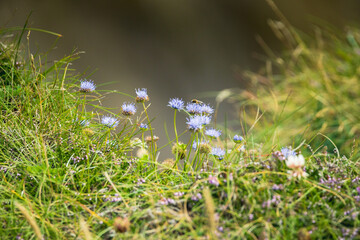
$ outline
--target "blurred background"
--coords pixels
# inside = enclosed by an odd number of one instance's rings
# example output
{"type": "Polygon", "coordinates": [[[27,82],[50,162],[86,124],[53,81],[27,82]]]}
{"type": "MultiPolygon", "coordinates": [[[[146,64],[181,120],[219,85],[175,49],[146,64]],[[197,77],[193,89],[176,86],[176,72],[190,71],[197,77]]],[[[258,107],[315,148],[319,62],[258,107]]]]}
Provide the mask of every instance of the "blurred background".
{"type": "MultiPolygon", "coordinates": [[[[98,85],[108,82],[116,82],[97,88],[115,90],[135,95],[134,88],[147,88],[151,101],[150,117],[155,117],[154,126],[157,135],[164,136],[164,123],[166,121],[170,132],[172,123],[173,111],[166,106],[169,98],[180,97],[187,101],[197,98],[214,106],[215,93],[227,88],[243,88],[247,85],[238,73],[244,70],[255,70],[263,65],[262,56],[266,55],[254,38],[258,34],[274,51],[281,51],[282,45],[275,37],[267,23],[268,19],[276,19],[275,15],[265,0],[180,0],[176,1],[162,0],[103,1],[81,0],[0,0],[0,28],[19,26],[23,26],[28,15],[32,12],[29,22],[31,27],[41,28],[63,34],[51,54],[52,59],[59,59],[75,50],[86,52],[71,66],[98,85]]],[[[291,0],[278,0],[274,2],[292,24],[303,31],[312,34],[313,30],[312,23],[321,19],[341,29],[348,23],[357,25],[360,19],[360,1],[356,0],[291,0]]],[[[56,38],[45,33],[31,32],[31,52],[44,52],[49,49],[56,38]]],[[[104,106],[119,108],[123,102],[131,99],[117,95],[109,95],[103,102],[104,106]]],[[[232,106],[223,104],[219,117],[221,122],[226,111],[232,115],[232,106]]],[[[185,124],[180,120],[178,124],[180,129],[185,129],[185,124]]]]}

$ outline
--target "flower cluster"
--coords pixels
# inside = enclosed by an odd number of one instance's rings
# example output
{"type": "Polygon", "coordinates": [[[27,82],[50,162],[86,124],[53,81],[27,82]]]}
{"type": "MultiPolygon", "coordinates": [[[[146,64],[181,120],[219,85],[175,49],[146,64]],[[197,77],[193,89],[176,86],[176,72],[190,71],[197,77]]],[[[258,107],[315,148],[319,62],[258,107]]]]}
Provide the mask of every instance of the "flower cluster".
{"type": "MultiPolygon", "coordinates": [[[[207,104],[195,99],[186,105],[184,110],[184,100],[177,98],[171,98],[168,104],[171,108],[178,110],[183,110],[190,116],[186,120],[187,129],[191,132],[195,133],[202,132],[205,126],[210,124],[211,120],[211,115],[215,110],[207,104]]],[[[192,145],[193,149],[197,150],[198,153],[203,154],[211,154],[221,161],[224,157],[226,151],[219,147],[212,148],[208,142],[204,140],[199,139],[194,141],[192,145]]],[[[209,138],[219,138],[221,135],[221,131],[213,128],[206,128],[201,136],[206,136],[209,138]]]]}
{"type": "MultiPolygon", "coordinates": [[[[89,80],[81,80],[80,85],[79,91],[82,92],[86,93],[91,92],[95,90],[96,86],[93,81],[89,80]]],[[[128,117],[134,115],[136,112],[136,107],[134,103],[124,103],[121,107],[122,111],[122,114],[128,117]]],[[[101,120],[101,124],[102,124],[110,128],[114,128],[118,125],[119,121],[119,120],[113,117],[109,116],[104,116],[101,120]]],[[[136,102],[142,102],[149,101],[149,97],[147,93],[147,89],[146,88],[143,88],[139,89],[135,89],[136,94],[137,94],[136,98],[136,102]]],[[[78,122],[81,126],[86,127],[90,124],[90,120],[82,120],[78,122]]],[[[141,130],[146,130],[149,128],[147,124],[141,123],[139,126],[141,130]]]]}
{"type": "Polygon", "coordinates": [[[193,115],[197,114],[200,115],[202,114],[207,115],[211,115],[214,111],[214,109],[208,105],[203,103],[202,104],[196,103],[191,102],[186,105],[185,109],[189,114],[193,115]]]}

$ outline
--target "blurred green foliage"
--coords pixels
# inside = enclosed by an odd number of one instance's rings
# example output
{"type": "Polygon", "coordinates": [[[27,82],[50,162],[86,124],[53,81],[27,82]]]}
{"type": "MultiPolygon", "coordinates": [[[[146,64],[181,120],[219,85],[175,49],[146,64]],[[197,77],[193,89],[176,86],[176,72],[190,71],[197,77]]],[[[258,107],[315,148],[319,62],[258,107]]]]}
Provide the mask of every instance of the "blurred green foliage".
{"type": "Polygon", "coordinates": [[[340,32],[324,24],[320,27],[315,28],[315,35],[311,36],[301,33],[286,22],[270,21],[270,25],[278,38],[282,41],[287,50],[279,54],[274,53],[262,40],[258,39],[268,56],[264,68],[258,72],[246,72],[242,75],[249,81],[250,88],[229,96],[239,104],[243,110],[244,121],[249,125],[254,124],[254,119],[258,119],[253,129],[261,140],[267,140],[272,146],[275,142],[282,145],[289,144],[295,145],[305,140],[312,143],[320,149],[323,145],[328,148],[335,149],[334,143],[342,153],[353,155],[357,154],[353,151],[360,132],[360,49],[359,45],[360,39],[360,29],[352,28],[340,32]]]}

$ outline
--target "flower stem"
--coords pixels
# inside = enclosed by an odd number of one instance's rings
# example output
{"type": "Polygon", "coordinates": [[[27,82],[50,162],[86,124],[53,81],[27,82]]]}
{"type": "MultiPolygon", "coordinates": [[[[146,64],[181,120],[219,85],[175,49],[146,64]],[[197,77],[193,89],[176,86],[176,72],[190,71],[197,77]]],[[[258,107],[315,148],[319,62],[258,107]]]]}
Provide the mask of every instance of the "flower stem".
{"type": "Polygon", "coordinates": [[[176,142],[178,145],[178,136],[176,126],[176,117],[177,111],[175,108],[174,117],[174,130],[175,132],[176,142]]]}

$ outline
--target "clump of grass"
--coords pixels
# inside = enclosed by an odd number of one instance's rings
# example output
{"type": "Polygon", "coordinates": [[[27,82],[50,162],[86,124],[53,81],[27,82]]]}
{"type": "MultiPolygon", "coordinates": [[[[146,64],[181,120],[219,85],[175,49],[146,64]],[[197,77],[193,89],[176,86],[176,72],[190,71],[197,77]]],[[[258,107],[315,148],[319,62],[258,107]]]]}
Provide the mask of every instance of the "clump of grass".
{"type": "MultiPolygon", "coordinates": [[[[71,62],[77,58],[77,53],[52,63],[42,63],[46,55],[26,55],[20,46],[0,62],[2,86],[0,125],[0,203],[0,236],[9,239],[29,239],[41,236],[46,239],[167,239],[171,238],[194,239],[204,238],[249,239],[265,238],[278,239],[293,239],[301,235],[318,239],[355,238],[358,234],[360,223],[359,219],[360,183],[358,162],[329,153],[314,152],[302,158],[299,150],[305,150],[308,142],[294,149],[281,149],[275,145],[272,150],[265,149],[262,144],[254,142],[251,134],[236,137],[227,127],[221,130],[211,127],[212,107],[198,101],[186,104],[180,99],[171,99],[168,104],[174,111],[174,135],[165,146],[158,146],[156,135],[148,115],[150,97],[145,89],[136,89],[136,96],[124,94],[130,99],[117,109],[110,109],[100,105],[98,101],[108,93],[122,94],[117,91],[96,91],[96,80],[90,81],[69,67],[71,62]],[[188,131],[177,133],[177,114],[186,114],[188,131]],[[157,154],[165,147],[173,149],[173,155],[162,163],[157,154]],[[16,56],[22,56],[23,63],[19,68],[15,63],[16,56]],[[187,137],[188,141],[184,143],[179,142],[179,136],[187,137]]],[[[12,49],[11,43],[2,43],[12,49]]]]}
{"type": "Polygon", "coordinates": [[[257,38],[268,56],[265,60],[266,64],[260,72],[247,72],[243,74],[249,85],[247,89],[239,93],[233,94],[229,97],[244,109],[242,113],[247,124],[251,125],[255,118],[260,117],[254,129],[260,139],[272,139],[270,145],[276,143],[297,145],[304,139],[318,146],[322,145],[329,149],[335,149],[339,148],[342,153],[351,156],[359,156],[359,152],[354,152],[360,135],[360,111],[359,107],[360,99],[360,73],[359,69],[360,59],[360,31],[355,28],[349,28],[345,31],[338,31],[323,23],[314,29],[314,36],[306,35],[295,29],[278,11],[272,1],[268,1],[280,17],[280,21],[269,21],[271,28],[287,50],[279,54],[271,50],[261,38],[257,38]]]}

